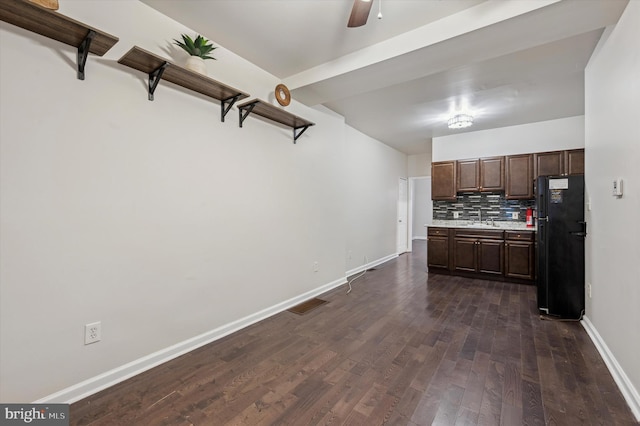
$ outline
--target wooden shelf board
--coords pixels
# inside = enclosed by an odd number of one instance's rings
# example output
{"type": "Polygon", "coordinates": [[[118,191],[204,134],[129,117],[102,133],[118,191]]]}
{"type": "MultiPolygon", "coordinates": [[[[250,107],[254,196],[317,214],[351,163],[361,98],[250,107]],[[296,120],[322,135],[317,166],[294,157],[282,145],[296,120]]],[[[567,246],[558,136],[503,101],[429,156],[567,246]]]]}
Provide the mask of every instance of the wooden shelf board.
{"type": "Polygon", "coordinates": [[[96,33],[91,43],[89,52],[102,57],[113,45],[118,42],[119,38],[79,22],[57,12],[43,7],[25,0],[0,0],[0,20],[77,48],[92,29],[96,33]]]}
{"type": "Polygon", "coordinates": [[[239,109],[247,108],[250,104],[255,104],[255,105],[250,113],[255,114],[295,129],[314,125],[314,123],[291,113],[281,108],[259,99],[255,99],[238,105],[239,109]]]}
{"type": "Polygon", "coordinates": [[[227,99],[234,96],[239,95],[238,99],[243,99],[248,97],[249,95],[239,90],[224,84],[204,75],[186,69],[174,64],[168,60],[145,50],[137,46],[133,46],[123,57],[118,60],[118,63],[148,74],[156,70],[166,62],[169,64],[162,75],[162,79],[212,98],[219,100],[227,99]]]}

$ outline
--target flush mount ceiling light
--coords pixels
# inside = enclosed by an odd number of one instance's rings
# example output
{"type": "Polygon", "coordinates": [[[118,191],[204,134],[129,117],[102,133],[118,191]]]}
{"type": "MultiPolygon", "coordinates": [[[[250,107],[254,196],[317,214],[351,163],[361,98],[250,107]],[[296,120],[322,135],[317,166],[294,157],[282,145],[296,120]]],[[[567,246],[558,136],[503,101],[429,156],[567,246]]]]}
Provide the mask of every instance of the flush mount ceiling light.
{"type": "Polygon", "coordinates": [[[451,129],[457,129],[469,127],[473,124],[473,116],[466,114],[458,114],[451,117],[448,121],[448,127],[451,129]]]}

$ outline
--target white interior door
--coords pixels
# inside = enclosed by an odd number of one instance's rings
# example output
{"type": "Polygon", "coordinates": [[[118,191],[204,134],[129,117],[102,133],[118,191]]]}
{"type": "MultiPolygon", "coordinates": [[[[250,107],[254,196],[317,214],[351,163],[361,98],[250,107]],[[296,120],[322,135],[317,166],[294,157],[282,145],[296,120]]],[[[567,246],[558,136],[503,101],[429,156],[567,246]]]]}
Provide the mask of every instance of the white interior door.
{"type": "Polygon", "coordinates": [[[397,215],[398,219],[397,226],[397,252],[400,254],[407,252],[408,246],[408,186],[407,179],[400,177],[398,185],[398,204],[397,215]]]}

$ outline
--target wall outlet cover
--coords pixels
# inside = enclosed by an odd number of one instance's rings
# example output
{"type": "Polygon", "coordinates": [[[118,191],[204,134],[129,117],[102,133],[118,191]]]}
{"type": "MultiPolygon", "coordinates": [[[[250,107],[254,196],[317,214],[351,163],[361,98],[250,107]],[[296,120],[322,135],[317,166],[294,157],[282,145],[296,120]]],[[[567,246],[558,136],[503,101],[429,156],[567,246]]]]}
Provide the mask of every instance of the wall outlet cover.
{"type": "Polygon", "coordinates": [[[84,344],[87,345],[101,341],[101,322],[93,322],[95,323],[86,324],[85,327],[84,344]]]}

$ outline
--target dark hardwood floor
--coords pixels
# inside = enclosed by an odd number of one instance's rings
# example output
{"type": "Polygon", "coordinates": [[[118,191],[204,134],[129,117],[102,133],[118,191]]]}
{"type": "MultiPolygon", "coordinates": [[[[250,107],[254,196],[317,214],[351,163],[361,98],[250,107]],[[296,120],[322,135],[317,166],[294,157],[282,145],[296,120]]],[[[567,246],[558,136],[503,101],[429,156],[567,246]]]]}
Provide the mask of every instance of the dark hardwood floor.
{"type": "Polygon", "coordinates": [[[286,311],[71,405],[71,425],[312,425],[316,424],[353,425],[544,425],[633,425],[637,424],[596,349],[579,323],[541,320],[537,314],[535,287],[516,284],[426,274],[426,242],[416,241],[414,251],[377,267],[353,283],[353,291],[347,296],[345,285],[320,296],[329,302],[301,316],[286,311]]]}

